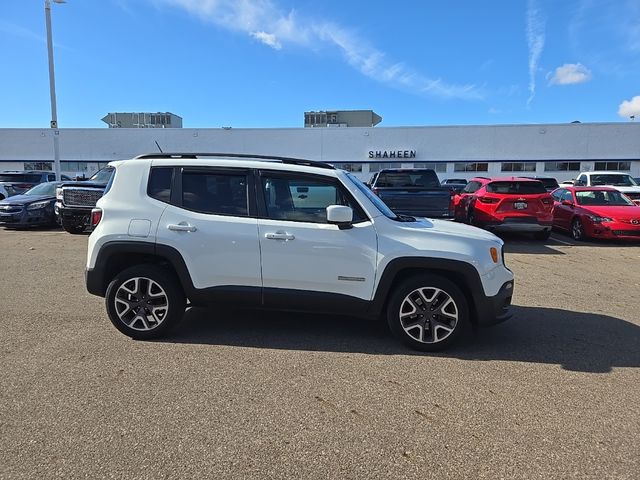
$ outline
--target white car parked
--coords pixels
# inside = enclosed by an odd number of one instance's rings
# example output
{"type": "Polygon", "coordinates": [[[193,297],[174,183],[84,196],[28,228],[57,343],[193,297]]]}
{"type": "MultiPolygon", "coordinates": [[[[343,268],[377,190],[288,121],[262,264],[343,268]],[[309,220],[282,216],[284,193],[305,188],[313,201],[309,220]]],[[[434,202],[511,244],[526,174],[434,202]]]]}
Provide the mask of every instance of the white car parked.
{"type": "Polygon", "coordinates": [[[583,172],[577,177],[574,183],[575,186],[605,186],[614,188],[628,196],[635,204],[640,204],[640,187],[630,175],[622,172],[606,171],[595,171],[591,172],[583,172]]]}
{"type": "Polygon", "coordinates": [[[507,319],[514,285],[512,272],[504,265],[501,240],[489,232],[451,222],[396,215],[355,176],[324,163],[285,158],[234,154],[155,154],[109,164],[117,169],[92,215],[94,230],[89,239],[86,278],[88,292],[105,297],[108,316],[116,328],[132,338],[145,339],[161,336],[181,320],[187,304],[203,306],[230,303],[238,306],[335,313],[371,317],[385,315],[393,333],[412,348],[429,351],[444,348],[456,338],[465,324],[491,324],[507,319]]]}

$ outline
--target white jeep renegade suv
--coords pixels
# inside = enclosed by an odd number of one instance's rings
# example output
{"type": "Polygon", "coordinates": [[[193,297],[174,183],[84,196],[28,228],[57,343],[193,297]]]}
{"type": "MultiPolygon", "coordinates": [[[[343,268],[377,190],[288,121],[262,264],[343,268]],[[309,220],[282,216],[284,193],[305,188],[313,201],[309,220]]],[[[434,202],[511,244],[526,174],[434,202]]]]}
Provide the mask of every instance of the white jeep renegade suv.
{"type": "Polygon", "coordinates": [[[89,239],[86,278],[87,287],[90,293],[105,297],[108,316],[116,328],[134,339],[148,339],[165,334],[181,320],[187,305],[203,306],[227,303],[249,307],[332,313],[376,318],[385,315],[393,333],[411,347],[426,351],[440,349],[452,343],[466,323],[480,325],[506,320],[513,290],[513,274],[504,264],[501,239],[477,228],[445,221],[397,216],[357,178],[328,164],[288,158],[238,154],[154,154],[109,164],[117,169],[91,217],[95,228],[89,239]]]}

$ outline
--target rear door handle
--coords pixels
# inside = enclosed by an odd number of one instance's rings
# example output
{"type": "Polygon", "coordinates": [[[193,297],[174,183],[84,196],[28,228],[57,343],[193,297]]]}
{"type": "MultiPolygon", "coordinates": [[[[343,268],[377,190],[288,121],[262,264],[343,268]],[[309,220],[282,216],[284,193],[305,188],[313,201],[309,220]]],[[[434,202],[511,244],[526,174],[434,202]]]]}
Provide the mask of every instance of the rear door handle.
{"type": "Polygon", "coordinates": [[[179,224],[168,224],[167,227],[170,231],[175,231],[195,232],[197,229],[196,227],[183,222],[179,224]]]}
{"type": "Polygon", "coordinates": [[[274,233],[269,233],[265,234],[265,238],[267,239],[280,240],[294,240],[295,236],[294,235],[283,232],[278,232],[274,233]]]}

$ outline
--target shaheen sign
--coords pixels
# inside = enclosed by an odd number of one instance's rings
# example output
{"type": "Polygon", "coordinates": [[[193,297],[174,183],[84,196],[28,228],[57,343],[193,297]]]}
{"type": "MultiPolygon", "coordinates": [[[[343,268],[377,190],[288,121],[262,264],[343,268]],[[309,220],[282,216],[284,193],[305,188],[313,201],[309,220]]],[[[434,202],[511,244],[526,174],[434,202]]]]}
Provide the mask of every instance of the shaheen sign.
{"type": "Polygon", "coordinates": [[[368,152],[368,157],[371,158],[416,158],[416,150],[389,150],[391,151],[383,150],[378,150],[374,151],[372,150],[368,152]]]}

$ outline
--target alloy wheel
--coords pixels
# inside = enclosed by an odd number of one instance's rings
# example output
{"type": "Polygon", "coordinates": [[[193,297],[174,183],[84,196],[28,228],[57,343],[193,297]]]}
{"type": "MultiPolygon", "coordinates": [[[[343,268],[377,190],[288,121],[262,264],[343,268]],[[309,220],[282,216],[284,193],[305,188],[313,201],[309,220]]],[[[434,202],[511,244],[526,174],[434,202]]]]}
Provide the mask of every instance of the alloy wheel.
{"type": "Polygon", "coordinates": [[[144,277],[135,277],[127,280],[120,285],[116,292],[114,300],[115,311],[120,321],[130,328],[139,331],[147,331],[155,329],[163,322],[167,315],[169,307],[168,297],[164,289],[152,279],[144,277]]]}
{"type": "Polygon", "coordinates": [[[438,343],[449,337],[456,327],[459,319],[459,309],[451,295],[441,289],[434,287],[422,287],[414,290],[405,297],[401,304],[399,315],[400,323],[405,333],[418,342],[430,344],[438,343]]]}
{"type": "Polygon", "coordinates": [[[576,240],[580,240],[584,237],[584,233],[581,221],[577,219],[575,219],[572,224],[572,237],[576,240]]]}

